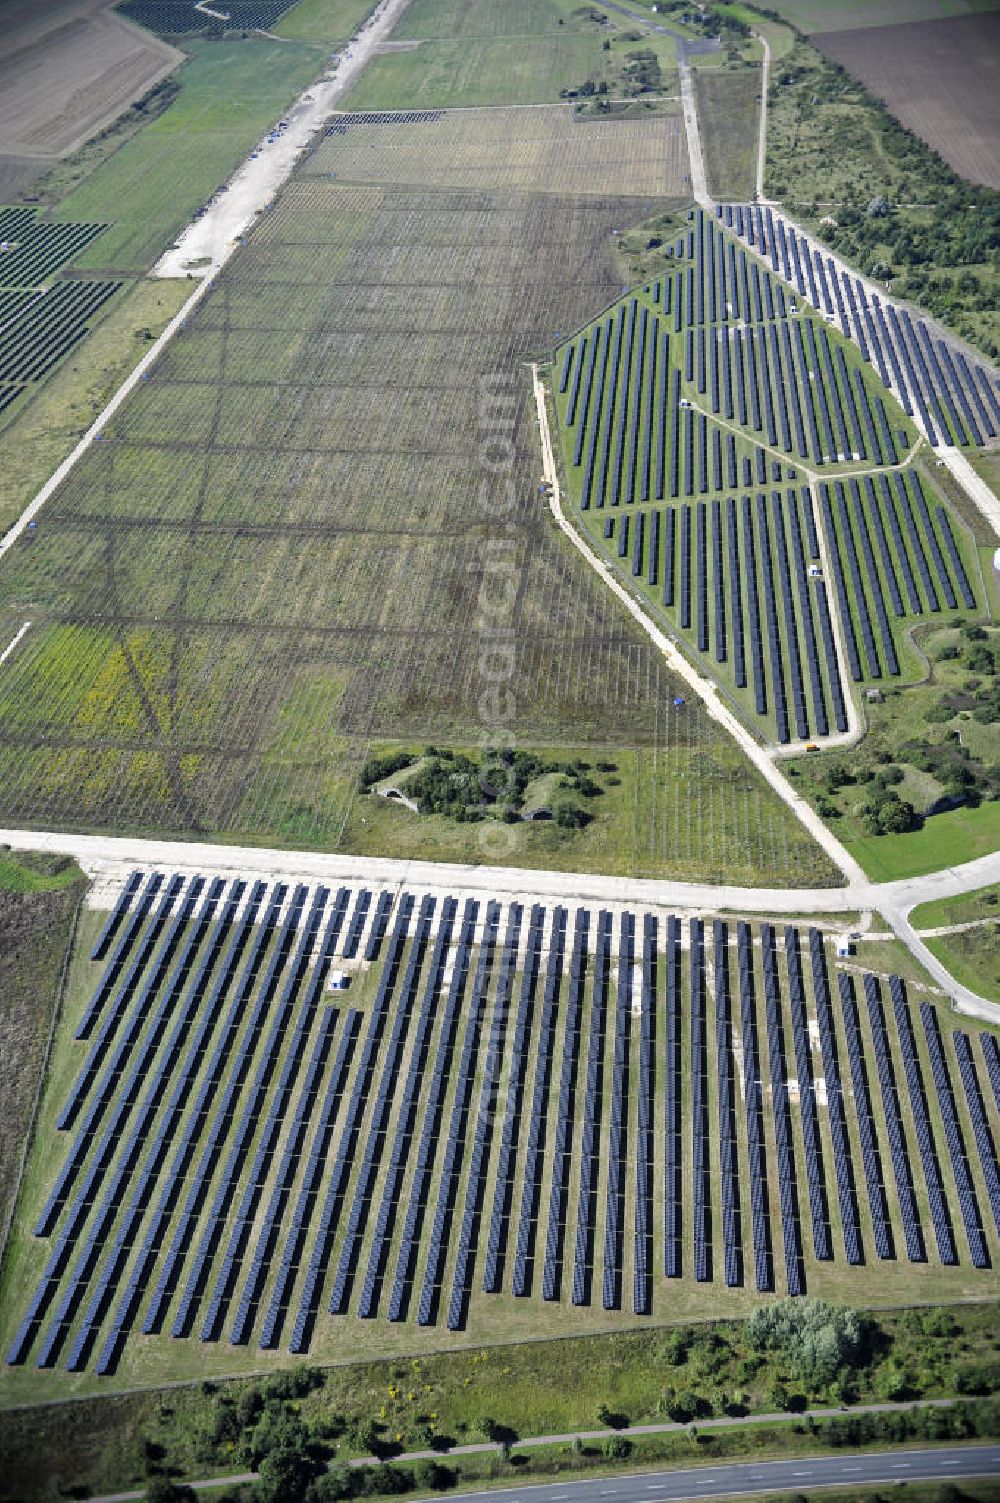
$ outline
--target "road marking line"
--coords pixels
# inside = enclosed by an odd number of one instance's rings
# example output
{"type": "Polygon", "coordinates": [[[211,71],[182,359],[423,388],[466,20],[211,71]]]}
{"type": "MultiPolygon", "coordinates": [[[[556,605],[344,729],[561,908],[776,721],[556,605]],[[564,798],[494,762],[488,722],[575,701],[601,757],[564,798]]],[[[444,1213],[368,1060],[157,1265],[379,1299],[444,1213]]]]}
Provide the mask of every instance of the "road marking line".
{"type": "Polygon", "coordinates": [[[8,645],[0,655],[0,665],[2,665],[13,653],[30,628],[32,622],[26,621],[12,639],[8,645]]]}

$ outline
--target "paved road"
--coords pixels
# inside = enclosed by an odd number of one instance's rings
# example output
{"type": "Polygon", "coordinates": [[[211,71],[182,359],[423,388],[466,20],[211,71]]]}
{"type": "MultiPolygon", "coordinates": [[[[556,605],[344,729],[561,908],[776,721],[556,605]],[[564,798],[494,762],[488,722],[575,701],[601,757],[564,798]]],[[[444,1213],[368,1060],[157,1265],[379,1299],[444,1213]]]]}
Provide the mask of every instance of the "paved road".
{"type": "Polygon", "coordinates": [[[65,853],[75,858],[89,875],[106,877],[138,865],[166,867],[184,872],[255,875],[318,881],[416,887],[465,893],[490,892],[501,898],[642,906],[657,908],[787,915],[818,913],[852,914],[868,910],[905,914],[919,903],[958,895],[1000,881],[1000,852],[920,877],[879,884],[866,879],[833,888],[761,888],[518,868],[511,866],[474,865],[183,841],[84,835],[70,832],[0,829],[0,843],[17,849],[65,853]]]}
{"type": "MultiPolygon", "coordinates": [[[[1000,1476],[1000,1445],[897,1451],[869,1454],[793,1459],[788,1461],[733,1463],[720,1466],[704,1465],[682,1469],[506,1489],[489,1493],[490,1498],[507,1503],[583,1503],[604,1503],[612,1497],[619,1503],[676,1503],[695,1498],[723,1498],[769,1491],[800,1490],[828,1487],[864,1486],[922,1480],[1000,1476]]],[[[448,1493],[451,1503],[483,1496],[479,1493],[448,1493]]]]}
{"type": "Polygon", "coordinates": [[[979,996],[953,978],[945,965],[930,949],[921,935],[910,923],[909,910],[913,904],[894,904],[890,901],[881,910],[885,918],[901,941],[915,958],[955,1002],[960,1011],[993,1024],[1000,1022],[1000,1006],[979,996]]]}
{"type": "MultiPolygon", "coordinates": [[[[890,1484],[920,1481],[942,1481],[1000,1476],[1000,1445],[964,1445],[860,1454],[852,1453],[769,1462],[753,1461],[716,1465],[706,1462],[696,1466],[624,1476],[612,1475],[577,1481],[562,1480],[493,1491],[448,1492],[445,1496],[454,1503],[486,1497],[504,1503],[603,1503],[612,1498],[619,1503],[686,1503],[689,1499],[738,1497],[763,1492],[890,1484]]],[[[207,1479],[190,1484],[196,1491],[208,1491],[228,1485],[246,1485],[256,1480],[254,1472],[241,1475],[207,1479]]],[[[86,1503],[134,1503],[145,1496],[138,1490],[90,1498],[86,1503]]],[[[425,1503],[438,1503],[440,1495],[425,1503]]]]}

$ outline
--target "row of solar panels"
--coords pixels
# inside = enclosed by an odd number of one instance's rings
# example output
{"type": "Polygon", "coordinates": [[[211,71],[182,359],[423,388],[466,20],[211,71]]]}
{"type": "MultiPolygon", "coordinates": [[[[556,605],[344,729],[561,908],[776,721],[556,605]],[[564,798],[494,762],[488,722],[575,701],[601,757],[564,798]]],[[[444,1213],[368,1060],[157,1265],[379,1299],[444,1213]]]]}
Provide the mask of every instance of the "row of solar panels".
{"type": "Polygon", "coordinates": [[[731,648],[736,688],[747,687],[746,643],[749,639],[755,710],[767,714],[770,685],[779,742],[791,740],[790,696],[795,733],[801,739],[829,734],[828,692],[837,731],[847,729],[847,716],[825,580],[810,577],[803,540],[803,523],[811,551],[818,548],[810,494],[804,489],[801,499],[790,489],[784,502],[779,492],[758,496],[755,513],[751,498],[744,495],[740,512],[735,498],[712,502],[712,580],[709,586],[708,509],[705,503],[682,507],[668,511],[644,513],[607,518],[605,538],[617,537],[617,556],[625,559],[631,549],[631,573],[654,586],[662,576],[662,604],[676,609],[679,628],[694,632],[699,651],[708,653],[713,626],[715,661],[725,663],[731,648]],[[785,638],[778,629],[779,602],[785,638]],[[770,664],[765,669],[765,640],[770,664]]]}
{"type": "Polygon", "coordinates": [[[687,327],[730,320],[759,323],[787,316],[790,307],[783,284],[732,238],[723,234],[720,227],[699,208],[690,213],[692,228],[679,237],[673,247],[674,259],[693,263],[650,284],[646,290],[656,303],[662,304],[665,313],[673,312],[675,332],[687,327]]]}
{"type": "MultiPolygon", "coordinates": [[[[738,956],[748,1147],[751,1184],[751,1199],[756,1286],[758,1290],[773,1290],[773,1249],[771,1245],[765,1146],[763,1088],[757,1022],[757,1011],[749,927],[742,922],[738,927],[738,956]]],[[[780,1200],[784,1240],[787,1245],[789,1230],[785,1216],[786,1187],[794,1203],[794,1173],[790,1137],[783,1155],[780,1132],[778,1138],[778,1173],[782,1192],[780,1200]]],[[[762,956],[765,968],[765,986],[769,981],[769,966],[774,961],[773,943],[769,943],[767,933],[762,931],[762,956]]],[[[772,1041],[770,1058],[773,1078],[776,1066],[780,1074],[784,1074],[783,1058],[776,1057],[772,1041]]],[[[794,1279],[789,1285],[789,1293],[797,1292],[794,1279]]],[[[800,1260],[798,1259],[798,1286],[801,1291],[800,1260]]]]}
{"type": "Polygon", "coordinates": [[[929,611],[940,611],[942,600],[949,609],[975,609],[976,600],[945,509],[937,506],[935,527],[919,475],[914,471],[905,476],[897,470],[892,476],[895,497],[885,474],[877,477],[881,505],[872,477],[864,477],[865,500],[857,480],[820,486],[820,502],[829,536],[834,543],[831,553],[849,666],[853,680],[883,677],[883,670],[894,676],[901,672],[883,589],[883,580],[896,618],[906,614],[896,571],[903,575],[911,614],[924,613],[900,521],[901,516],[929,611]],[[863,665],[854,621],[858,623],[865,655],[863,665]],[[878,624],[881,658],[876,640],[872,611],[878,624]],[[951,563],[951,574],[944,556],[947,552],[951,563]],[[852,501],[848,509],[847,489],[852,501]]]}
{"type": "Polygon", "coordinates": [[[894,390],[909,417],[916,407],[931,444],[952,443],[981,445],[1000,430],[1000,399],[995,376],[988,367],[935,335],[927,322],[868,292],[862,279],[841,269],[833,258],[814,246],[807,236],[770,208],[727,204],[719,210],[726,225],[770,259],[773,270],[782,275],[818,310],[838,317],[844,333],[855,339],[865,360],[875,365],[883,382],[894,390]]]}
{"type": "MultiPolygon", "coordinates": [[[[716,1037],[716,1072],[718,1099],[718,1122],[722,1204],[722,1222],[725,1281],[729,1287],[743,1283],[742,1244],[738,1182],[738,1138],[736,1122],[731,1003],[727,960],[728,936],[725,924],[717,920],[713,925],[716,1037]]],[[[755,1133],[759,1124],[755,1113],[748,1108],[747,1121],[751,1184],[751,1198],[754,1240],[756,1244],[763,1216],[759,1193],[760,1155],[755,1156],[755,1133]]],[[[744,1061],[747,1092],[752,1095],[756,1073],[755,1060],[744,1061]]]]}
{"type": "MultiPolygon", "coordinates": [[[[97,1370],[111,1370],[156,1268],[160,1273],[141,1328],[159,1331],[179,1290],[172,1333],[187,1335],[204,1303],[201,1340],[218,1340],[243,1278],[229,1340],[249,1340],[272,1266],[282,1217],[297,1177],[301,1186],[262,1329],[262,1345],[278,1342],[315,1211],[321,1212],[290,1343],[298,1351],[308,1346],[352,1174],[358,1169],[332,1287],[331,1309],[346,1310],[367,1230],[418,995],[423,986],[396,1130],[357,1308],[360,1315],[376,1315],[411,1145],[430,1035],[452,957],[453,965],[389,1314],[402,1319],[414,1269],[476,929],[477,903],[467,901],[458,947],[451,945],[458,904],[445,900],[429,965],[435,899],[424,897],[412,936],[413,896],[401,895],[330,1171],[328,1155],[348,1084],[362,1019],[346,1014],[329,1082],[322,1086],[337,1027],[327,1010],[310,1053],[323,987],[347,919],[350,893],[316,890],[275,886],[264,910],[265,885],[233,884],[218,916],[226,884],[195,877],[179,903],[190,927],[181,936],[159,907],[147,920],[162,938],[148,962],[163,984],[146,1021],[156,1043],[166,1040],[156,1073],[137,1091],[124,1075],[125,1095],[61,1221],[56,1246],[7,1360],[23,1361],[59,1296],[36,1354],[42,1366],[55,1362],[88,1295],[67,1365],[81,1368],[118,1297],[97,1370]],[[288,1118],[290,1124],[262,1226],[257,1215],[288,1118]],[[302,1177],[300,1163],[316,1106],[321,1116],[302,1177]],[[171,1093],[154,1142],[147,1142],[166,1087],[171,1093]],[[231,999],[205,1068],[211,1034],[234,981],[231,999]],[[136,1247],[139,1255],[123,1291],[120,1287],[136,1247]],[[388,1047],[380,1049],[393,1010],[388,1047]],[[184,1113],[197,1084],[195,1110],[184,1113]]],[[[423,1319],[434,1318],[463,1172],[467,1186],[447,1318],[460,1325],[471,1289],[522,922],[519,905],[510,908],[498,969],[471,1158],[466,1171],[469,1118],[501,918],[500,904],[490,903],[476,967],[421,1299],[423,1319]]],[[[573,1271],[573,1298],[589,1299],[603,1130],[604,1029],[611,975],[612,915],[597,917],[573,1271]]],[[[607,1309],[622,1303],[634,918],[625,913],[619,940],[603,1274],[607,1309]]],[[[543,1282],[544,1296],[559,1297],[589,921],[582,909],[577,915],[567,994],[567,1027],[543,1282]]],[[[758,1288],[774,1286],[749,929],[737,929],[755,1272],[758,1288]]],[[[637,1314],[650,1309],[652,1036],[656,923],[646,915],[643,942],[633,1305],[637,1314]]],[[[692,1082],[695,1276],[712,1277],[703,925],[691,928],[692,1082]]],[[[718,1078],[723,1146],[723,1235],[728,1281],[742,1280],[727,928],[714,928],[718,1078]]],[[[666,958],[665,1273],[681,1272],[680,928],[669,921],[666,958]]],[[[860,1254],[860,1229],[822,939],[810,931],[811,958],[845,1247],[850,1262],[860,1254]]],[[[816,1256],[831,1257],[797,931],[784,936],[816,1256]]],[[[893,1001],[940,1255],[954,1262],[948,1215],[904,993],[893,981],[893,1001]]],[[[927,1037],[974,1265],[988,1258],[971,1179],[962,1177],[965,1149],[947,1070],[927,1037]]],[[[495,1272],[507,1239],[519,1110],[508,1097],[501,1148],[508,1167],[497,1179],[486,1247],[486,1287],[500,1287],[495,1272]]],[[[545,1089],[533,1121],[515,1256],[514,1287],[526,1291],[525,1265],[535,1256],[545,1089]]],[[[523,1081],[546,915],[536,906],[530,920],[514,1036],[514,1079],[523,1081]]],[[[775,1129],[787,1282],[801,1289],[794,1160],[787,1123],[775,1129]]],[[[765,925],[762,940],[772,1091],[788,1106],[774,933],[765,925]]],[[[876,1147],[854,996],[840,986],[862,1144],[876,1147]]],[[[553,920],[541,1026],[552,1054],[567,915],[559,909],[553,920]]],[[[994,1211],[997,1165],[972,1056],[969,1110],[994,1211]]],[[[877,981],[866,981],[877,1057],[891,1073],[877,981]]],[[[874,1221],[888,1222],[879,1164],[864,1155],[874,1221]]],[[[920,1231],[914,1203],[900,1196],[904,1222],[920,1231]]],[[[1000,1059],[983,1044],[992,1084],[1000,1082],[1000,1059]]],[[[890,1124],[899,1106],[882,1081],[890,1124]]],[[[876,1231],[878,1256],[892,1254],[876,1231]]]]}
{"type": "MultiPolygon", "coordinates": [[[[766,924],[761,930],[767,1032],[772,1094],[771,1101],[777,1152],[779,1194],[786,1286],[790,1295],[802,1294],[805,1288],[803,1261],[784,1035],[781,1011],[775,929],[766,924]]],[[[744,1030],[748,1025],[746,1014],[755,1017],[755,1000],[753,994],[749,925],[741,924],[741,994],[745,1011],[744,1030]]]]}

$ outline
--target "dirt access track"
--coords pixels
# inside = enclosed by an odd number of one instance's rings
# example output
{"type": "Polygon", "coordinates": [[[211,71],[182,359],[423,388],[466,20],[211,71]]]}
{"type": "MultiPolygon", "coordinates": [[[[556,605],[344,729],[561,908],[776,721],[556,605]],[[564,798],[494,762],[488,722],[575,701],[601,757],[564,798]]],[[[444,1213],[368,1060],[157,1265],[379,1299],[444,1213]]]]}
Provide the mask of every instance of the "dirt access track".
{"type": "Polygon", "coordinates": [[[107,0],[0,0],[0,157],[51,161],[68,154],[114,119],[183,61],[182,53],[114,12],[107,0]]]}

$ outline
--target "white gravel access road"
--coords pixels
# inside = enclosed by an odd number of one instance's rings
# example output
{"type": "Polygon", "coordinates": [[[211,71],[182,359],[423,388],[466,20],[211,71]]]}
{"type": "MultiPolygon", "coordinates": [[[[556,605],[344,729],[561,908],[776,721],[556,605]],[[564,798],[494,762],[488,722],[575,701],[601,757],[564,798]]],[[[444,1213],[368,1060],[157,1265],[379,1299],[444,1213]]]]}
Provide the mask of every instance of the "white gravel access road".
{"type": "Polygon", "coordinates": [[[764,914],[855,913],[867,910],[904,914],[918,904],[963,893],[1000,881],[1000,852],[921,877],[877,884],[864,877],[840,887],[802,888],[750,888],[727,884],[690,883],[668,879],[637,878],[477,864],[463,864],[147,838],[75,834],[71,832],[0,829],[0,843],[15,849],[63,853],[73,857],[90,876],[110,877],[138,866],[200,873],[385,886],[409,885],[419,889],[467,893],[488,891],[499,898],[515,898],[526,905],[533,900],[617,904],[714,912],[729,911],[764,914]]]}
{"type": "Polygon", "coordinates": [[[191,224],[153,269],[154,277],[213,276],[239,245],[240,238],[272,200],[291,173],[304,149],[328,120],[338,102],[354,84],[374,51],[386,41],[408,0],[382,0],[370,18],[341,52],[335,71],[309,87],[281,117],[288,125],[274,142],[261,144],[230,179],[224,192],[218,193],[202,217],[191,224]]]}
{"type": "Polygon", "coordinates": [[[762,78],[759,120],[758,151],[756,174],[756,198],[759,203],[765,203],[764,187],[766,162],[766,140],[768,95],[771,53],[767,38],[761,33],[756,33],[762,46],[762,78]]]}

